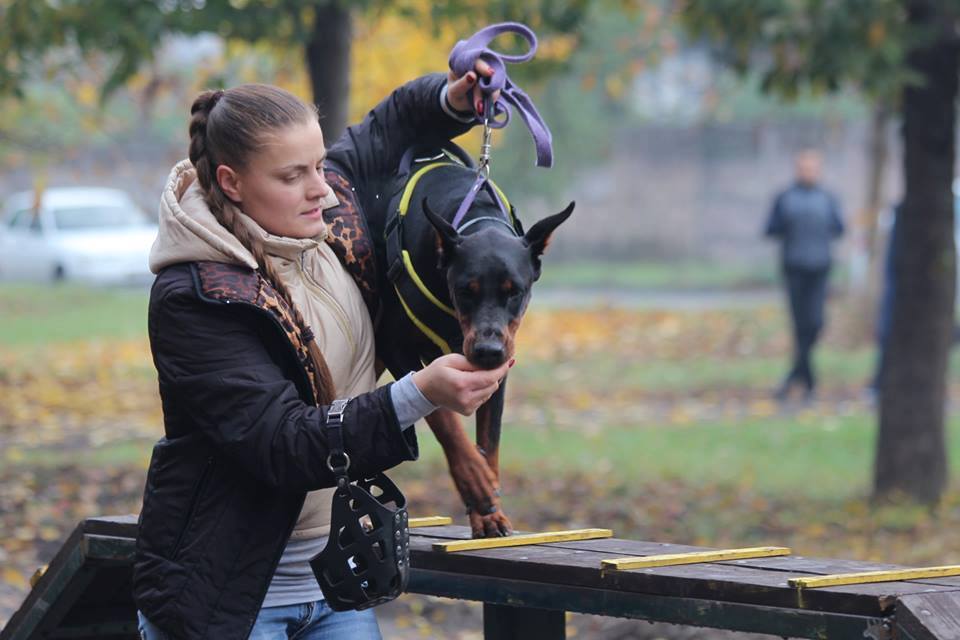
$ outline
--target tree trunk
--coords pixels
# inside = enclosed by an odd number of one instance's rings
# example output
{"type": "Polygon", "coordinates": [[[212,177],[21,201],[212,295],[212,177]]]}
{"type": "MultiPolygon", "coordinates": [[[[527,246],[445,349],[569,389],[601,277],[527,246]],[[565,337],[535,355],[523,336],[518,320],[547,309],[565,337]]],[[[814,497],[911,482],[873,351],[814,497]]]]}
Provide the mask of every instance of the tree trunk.
{"type": "MultiPolygon", "coordinates": [[[[896,292],[887,355],[887,365],[881,382],[880,423],[875,462],[874,496],[880,498],[902,494],[932,505],[938,501],[948,479],[944,429],[947,365],[953,330],[955,286],[954,207],[951,187],[955,160],[955,105],[958,81],[958,58],[956,44],[940,35],[935,40],[911,51],[907,62],[923,79],[921,86],[909,86],[904,91],[903,118],[905,197],[897,228],[898,244],[895,265],[896,292]]],[[[934,0],[915,0],[908,3],[909,22],[916,29],[938,34],[940,21],[934,0]]]]}
{"type": "Polygon", "coordinates": [[[347,4],[333,0],[316,8],[312,35],[305,49],[306,63],[315,102],[320,112],[320,121],[326,145],[331,146],[347,127],[349,99],[349,80],[352,25],[350,10],[347,4]]]}

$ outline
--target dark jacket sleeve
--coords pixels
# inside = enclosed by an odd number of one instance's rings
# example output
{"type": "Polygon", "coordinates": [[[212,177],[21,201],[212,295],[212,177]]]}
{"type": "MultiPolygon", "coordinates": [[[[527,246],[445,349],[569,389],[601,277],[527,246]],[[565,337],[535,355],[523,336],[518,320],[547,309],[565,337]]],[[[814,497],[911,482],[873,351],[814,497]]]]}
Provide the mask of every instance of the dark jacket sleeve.
{"type": "Polygon", "coordinates": [[[830,204],[831,230],[834,237],[841,237],[845,233],[845,229],[838,201],[832,194],[828,194],[830,204]]]}
{"type": "MultiPolygon", "coordinates": [[[[270,355],[263,338],[265,320],[256,316],[258,310],[201,301],[194,292],[182,289],[169,290],[150,302],[150,342],[158,372],[168,432],[173,428],[187,426],[187,432],[201,431],[221,454],[271,487],[294,491],[306,491],[335,485],[335,481],[325,462],[329,452],[325,430],[326,407],[315,407],[301,400],[295,385],[270,355]]],[[[351,459],[351,475],[369,475],[418,456],[414,429],[400,430],[387,385],[351,399],[344,416],[344,446],[351,459]]]]}
{"type": "Polygon", "coordinates": [[[783,192],[774,199],[765,229],[765,235],[769,237],[778,237],[783,236],[785,232],[782,208],[783,192]]]}
{"type": "MultiPolygon", "coordinates": [[[[395,171],[404,152],[415,143],[437,143],[447,141],[468,131],[473,125],[458,121],[443,111],[440,101],[441,91],[446,82],[446,76],[438,73],[420,77],[401,86],[369,112],[362,122],[349,128],[328,151],[328,157],[334,167],[343,172],[348,180],[358,188],[384,180],[395,171]]],[[[362,193],[361,204],[365,207],[370,203],[365,201],[378,195],[362,193]]]]}

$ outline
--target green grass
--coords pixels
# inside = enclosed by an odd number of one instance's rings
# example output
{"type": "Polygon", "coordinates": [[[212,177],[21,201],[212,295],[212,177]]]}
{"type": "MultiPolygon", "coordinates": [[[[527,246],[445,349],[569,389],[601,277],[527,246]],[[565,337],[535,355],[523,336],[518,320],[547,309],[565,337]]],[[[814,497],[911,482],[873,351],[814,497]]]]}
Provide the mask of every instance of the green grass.
{"type": "MultiPolygon", "coordinates": [[[[42,446],[5,451],[2,459],[5,465],[27,469],[56,468],[75,466],[92,469],[147,466],[155,439],[137,439],[111,443],[96,447],[85,447],[81,448],[50,446],[42,446]]],[[[158,439],[161,434],[158,430],[158,439]]]]}
{"type": "Polygon", "coordinates": [[[705,263],[691,263],[677,264],[638,262],[613,263],[595,261],[555,262],[545,266],[539,287],[585,287],[598,286],[669,290],[694,290],[724,288],[740,288],[774,286],[778,280],[775,266],[760,268],[742,265],[717,265],[705,263]]]}
{"type": "MultiPolygon", "coordinates": [[[[605,425],[586,434],[578,430],[508,424],[503,435],[500,458],[502,467],[509,473],[549,477],[571,473],[613,473],[619,482],[632,486],[675,480],[694,485],[748,487],[759,494],[817,499],[845,499],[869,494],[876,432],[874,418],[865,414],[825,417],[812,414],[735,422],[719,421],[686,426],[648,427],[629,425],[605,425]]],[[[441,465],[444,455],[426,428],[420,428],[421,460],[441,465]]],[[[960,460],[960,418],[949,422],[949,455],[952,460],[960,460]]],[[[402,473],[414,475],[432,465],[405,465],[402,473]]]]}
{"type": "MultiPolygon", "coordinates": [[[[575,364],[560,365],[551,361],[525,361],[510,374],[511,382],[536,392],[555,393],[557,384],[556,373],[558,367],[570,367],[574,369],[565,383],[576,385],[578,389],[594,391],[614,391],[622,389],[637,389],[646,393],[694,391],[704,389],[770,389],[782,378],[790,364],[787,356],[697,357],[681,360],[638,360],[631,358],[621,358],[612,353],[589,354],[577,359],[575,364]]],[[[852,351],[836,351],[823,346],[816,355],[815,361],[823,386],[828,388],[835,385],[864,383],[872,373],[875,355],[872,349],[865,348],[852,351]]]]}
{"type": "MultiPolygon", "coordinates": [[[[548,477],[572,473],[613,473],[619,482],[632,486],[677,480],[692,485],[746,487],[759,494],[816,499],[844,499],[867,495],[871,482],[875,434],[875,418],[863,413],[841,416],[825,416],[807,413],[733,422],[724,420],[681,426],[602,425],[585,433],[577,429],[526,425],[507,422],[501,448],[501,465],[507,473],[548,477]]],[[[46,468],[76,465],[87,468],[146,466],[152,442],[138,439],[78,450],[43,447],[25,450],[4,460],[6,464],[28,468],[46,468]]],[[[409,477],[435,474],[445,457],[426,425],[418,425],[422,461],[401,466],[400,475],[409,477]]],[[[949,421],[948,456],[953,460],[960,460],[960,418],[949,421]]]]}
{"type": "MultiPolygon", "coordinates": [[[[632,288],[644,290],[677,291],[711,291],[777,287],[780,283],[779,266],[774,262],[760,265],[699,262],[667,263],[663,262],[613,262],[589,260],[565,262],[550,262],[548,257],[538,287],[591,287],[632,288]]],[[[831,271],[831,280],[836,286],[846,279],[846,265],[839,264],[831,271]]]]}
{"type": "Polygon", "coordinates": [[[103,338],[126,339],[146,336],[148,294],[145,289],[101,289],[76,285],[40,286],[1,284],[0,289],[0,345],[18,347],[103,338]]]}

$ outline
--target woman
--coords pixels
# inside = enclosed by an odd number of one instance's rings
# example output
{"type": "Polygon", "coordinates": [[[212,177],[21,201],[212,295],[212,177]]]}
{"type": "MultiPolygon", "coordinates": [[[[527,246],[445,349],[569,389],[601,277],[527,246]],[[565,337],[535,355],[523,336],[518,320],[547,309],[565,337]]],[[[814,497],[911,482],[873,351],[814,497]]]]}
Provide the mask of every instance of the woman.
{"type": "Polygon", "coordinates": [[[201,94],[191,108],[189,160],[175,166],[161,200],[161,228],[150,259],[156,275],[149,306],[149,333],[164,411],[165,435],[154,448],[146,483],[134,569],[133,589],[144,639],[244,638],[271,639],[379,638],[376,622],[371,611],[335,613],[326,606],[307,562],[325,545],[333,481],[324,427],[327,406],[336,398],[351,398],[344,415],[344,438],[352,475],[369,475],[418,456],[413,422],[441,406],[468,415],[493,394],[511,364],[481,372],[457,354],[444,357],[393,384],[375,388],[373,327],[360,290],[327,242],[324,211],[341,203],[357,209],[378,199],[376,180],[390,172],[407,146],[426,137],[446,139],[464,132],[472,100],[476,102],[477,73],[491,73],[482,61],[462,78],[427,76],[399,88],[326,153],[315,110],[281,89],[260,84],[201,94]],[[339,199],[327,183],[337,180],[339,199]]]}

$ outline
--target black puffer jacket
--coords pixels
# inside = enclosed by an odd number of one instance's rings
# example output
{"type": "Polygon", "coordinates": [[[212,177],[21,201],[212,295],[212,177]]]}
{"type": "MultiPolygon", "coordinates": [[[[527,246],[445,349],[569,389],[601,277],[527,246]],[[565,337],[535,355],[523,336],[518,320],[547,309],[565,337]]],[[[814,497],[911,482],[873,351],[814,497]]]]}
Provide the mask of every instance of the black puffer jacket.
{"type": "MultiPolygon", "coordinates": [[[[245,639],[250,633],[272,575],[300,511],[307,491],[333,486],[333,479],[324,462],[329,451],[323,427],[327,408],[315,406],[313,389],[302,356],[281,317],[245,291],[256,291],[257,273],[240,266],[222,267],[235,272],[204,280],[204,262],[169,266],[159,274],[152,289],[149,310],[149,331],[164,413],[165,437],[155,445],[147,476],[134,569],[134,597],[139,609],[154,623],[177,639],[245,639]]],[[[405,85],[372,111],[361,125],[350,129],[328,154],[339,172],[356,188],[360,203],[380,200],[368,193],[397,162],[404,149],[421,137],[450,138],[466,128],[441,112],[439,97],[445,79],[437,74],[405,85]]],[[[345,447],[352,461],[351,474],[370,474],[418,456],[414,429],[400,430],[386,386],[352,399],[345,413],[345,447]]]]}

